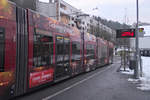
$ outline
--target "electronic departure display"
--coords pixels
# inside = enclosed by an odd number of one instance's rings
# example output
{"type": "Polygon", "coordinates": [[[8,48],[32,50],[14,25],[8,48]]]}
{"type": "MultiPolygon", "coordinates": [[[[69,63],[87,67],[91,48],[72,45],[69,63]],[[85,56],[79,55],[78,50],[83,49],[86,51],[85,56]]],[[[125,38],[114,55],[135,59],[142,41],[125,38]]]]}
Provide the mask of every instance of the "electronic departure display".
{"type": "Polygon", "coordinates": [[[116,31],[116,38],[134,38],[135,36],[135,29],[120,29],[116,31]]]}

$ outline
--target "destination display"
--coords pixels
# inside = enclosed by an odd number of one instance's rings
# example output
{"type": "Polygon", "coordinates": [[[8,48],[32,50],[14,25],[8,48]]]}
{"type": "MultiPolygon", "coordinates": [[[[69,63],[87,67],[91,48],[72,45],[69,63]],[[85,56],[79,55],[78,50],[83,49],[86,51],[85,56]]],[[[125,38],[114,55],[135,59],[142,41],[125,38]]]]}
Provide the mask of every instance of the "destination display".
{"type": "Polygon", "coordinates": [[[116,31],[116,38],[134,38],[135,36],[135,29],[120,29],[116,31]]]}

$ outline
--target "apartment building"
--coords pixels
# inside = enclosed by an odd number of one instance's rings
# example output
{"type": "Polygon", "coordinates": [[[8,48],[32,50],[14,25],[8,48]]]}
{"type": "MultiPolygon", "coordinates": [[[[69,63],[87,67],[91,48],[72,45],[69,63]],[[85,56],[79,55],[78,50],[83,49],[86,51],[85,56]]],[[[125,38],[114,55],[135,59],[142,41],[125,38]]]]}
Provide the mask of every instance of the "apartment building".
{"type": "Polygon", "coordinates": [[[81,21],[81,25],[84,29],[85,31],[91,34],[97,35],[98,34],[102,34],[98,32],[102,32],[102,30],[103,30],[110,34],[113,38],[114,40],[116,32],[116,31],[107,26],[103,24],[99,21],[95,20],[95,18],[90,16],[80,16],[76,18],[79,19],[81,21]]]}
{"type": "Polygon", "coordinates": [[[77,25],[76,21],[77,22],[78,20],[78,23],[82,31],[84,28],[84,31],[89,33],[92,34],[96,35],[99,29],[104,30],[111,34],[115,34],[114,30],[113,30],[105,25],[104,25],[100,22],[96,21],[93,17],[91,17],[88,15],[84,13],[80,10],[74,7],[66,2],[62,0],[47,0],[47,2],[43,2],[42,0],[9,0],[14,2],[18,5],[24,8],[28,8],[38,12],[43,15],[47,16],[60,21],[71,26],[76,27],[77,25]]]}
{"type": "Polygon", "coordinates": [[[77,17],[79,13],[80,15],[81,11],[80,10],[74,7],[62,0],[49,0],[49,2],[42,2],[39,0],[37,0],[36,3],[36,11],[37,11],[41,13],[46,15],[47,14],[48,16],[58,20],[66,24],[71,25],[75,25],[74,20],[75,22],[76,15],[77,17]],[[50,10],[47,10],[48,9],[50,10]]]}
{"type": "Polygon", "coordinates": [[[73,24],[74,24],[74,22],[77,16],[81,14],[82,12],[78,9],[72,6],[66,2],[62,0],[56,0],[56,2],[58,3],[57,6],[58,4],[57,9],[58,16],[59,14],[58,20],[60,20],[60,21],[70,25],[73,24]]]}
{"type": "Polygon", "coordinates": [[[76,16],[82,12],[78,9],[65,2],[62,0],[48,0],[48,2],[44,2],[41,0],[10,0],[10,1],[14,2],[18,5],[24,8],[28,8],[38,12],[46,16],[50,17],[54,19],[56,19],[66,24],[67,24],[71,25],[74,21],[76,16]]]}
{"type": "Polygon", "coordinates": [[[57,6],[57,3],[53,0],[47,0],[50,2],[44,2],[40,0],[36,0],[36,9],[35,10],[40,13],[44,15],[52,18],[57,20],[57,15],[58,15],[56,10],[57,6]]]}

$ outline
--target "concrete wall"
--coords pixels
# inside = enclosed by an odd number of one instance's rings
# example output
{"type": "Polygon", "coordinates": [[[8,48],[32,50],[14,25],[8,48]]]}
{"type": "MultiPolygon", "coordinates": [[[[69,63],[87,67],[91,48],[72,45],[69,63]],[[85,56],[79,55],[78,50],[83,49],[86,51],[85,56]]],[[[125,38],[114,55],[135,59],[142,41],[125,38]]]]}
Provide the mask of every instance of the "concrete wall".
{"type": "Polygon", "coordinates": [[[57,19],[56,8],[56,3],[46,3],[37,1],[36,4],[36,11],[40,12],[39,13],[52,18],[55,19],[57,19]]]}
{"type": "MultiPolygon", "coordinates": [[[[149,46],[150,41],[150,37],[140,37],[139,40],[139,48],[142,49],[150,49],[150,44],[149,46]]],[[[135,48],[136,39],[135,38],[131,38],[130,41],[130,46],[133,51],[134,51],[136,47],[135,48]]]]}
{"type": "Polygon", "coordinates": [[[14,2],[15,3],[19,6],[24,8],[28,8],[34,10],[36,10],[36,0],[8,0],[14,2]]]}
{"type": "Polygon", "coordinates": [[[39,12],[39,13],[52,18],[55,19],[56,19],[57,15],[56,14],[56,3],[49,3],[41,2],[38,0],[9,0],[15,3],[19,6],[24,8],[28,8],[33,10],[39,12]]]}
{"type": "Polygon", "coordinates": [[[139,40],[139,48],[142,49],[150,49],[150,37],[140,37],[139,40]]]}

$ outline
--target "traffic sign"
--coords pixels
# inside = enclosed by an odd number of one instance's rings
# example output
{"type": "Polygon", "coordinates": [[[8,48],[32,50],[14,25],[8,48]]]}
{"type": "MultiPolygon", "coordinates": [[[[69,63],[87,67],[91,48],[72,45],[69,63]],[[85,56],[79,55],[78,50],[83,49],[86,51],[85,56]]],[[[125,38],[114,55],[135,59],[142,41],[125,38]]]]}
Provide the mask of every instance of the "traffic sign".
{"type": "Polygon", "coordinates": [[[144,30],[144,28],[139,28],[139,32],[143,32],[144,30]]]}

